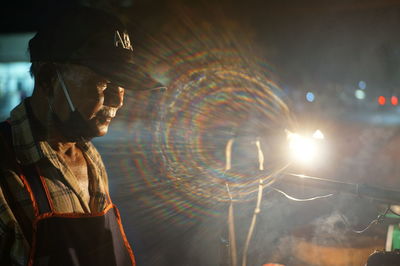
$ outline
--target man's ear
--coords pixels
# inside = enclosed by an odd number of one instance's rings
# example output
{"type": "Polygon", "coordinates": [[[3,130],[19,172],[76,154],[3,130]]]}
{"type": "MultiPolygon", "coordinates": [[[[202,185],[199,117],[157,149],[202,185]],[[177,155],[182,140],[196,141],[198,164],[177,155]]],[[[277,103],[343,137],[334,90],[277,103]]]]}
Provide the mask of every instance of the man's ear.
{"type": "Polygon", "coordinates": [[[53,92],[54,84],[57,78],[56,70],[56,66],[52,63],[42,63],[37,71],[36,78],[35,76],[35,81],[40,87],[47,96],[53,96],[53,92]]]}

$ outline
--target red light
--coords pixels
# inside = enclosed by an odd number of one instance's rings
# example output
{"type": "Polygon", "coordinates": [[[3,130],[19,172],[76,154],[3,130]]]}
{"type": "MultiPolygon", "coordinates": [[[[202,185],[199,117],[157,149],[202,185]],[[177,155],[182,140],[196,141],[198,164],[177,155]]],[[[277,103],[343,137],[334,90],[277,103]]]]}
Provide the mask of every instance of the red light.
{"type": "Polygon", "coordinates": [[[398,97],[397,96],[393,96],[392,95],[391,100],[392,105],[397,105],[398,103],[398,97]]]}
{"type": "Polygon", "coordinates": [[[386,98],[383,96],[379,96],[378,99],[378,104],[381,105],[385,105],[386,101],[386,98]]]}

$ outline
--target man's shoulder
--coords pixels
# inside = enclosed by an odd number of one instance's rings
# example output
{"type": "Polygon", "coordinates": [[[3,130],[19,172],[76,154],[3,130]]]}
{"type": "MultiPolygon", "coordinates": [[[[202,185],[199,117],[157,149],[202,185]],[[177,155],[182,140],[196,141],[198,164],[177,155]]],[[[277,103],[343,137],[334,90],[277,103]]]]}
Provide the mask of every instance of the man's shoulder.
{"type": "Polygon", "coordinates": [[[11,127],[8,121],[7,121],[0,122],[0,169],[4,169],[11,168],[13,167],[15,158],[12,146],[11,131],[11,127]]]}
{"type": "MultiPolygon", "coordinates": [[[[8,120],[0,122],[0,180],[0,184],[6,182],[11,184],[15,183],[15,187],[19,187],[23,183],[20,183],[19,173],[19,169],[12,142],[12,135],[10,122],[8,120]]],[[[19,188],[16,188],[17,192],[19,188]]]]}
{"type": "Polygon", "coordinates": [[[17,170],[10,168],[5,167],[1,167],[0,170],[0,179],[1,177],[2,181],[6,181],[10,186],[15,188],[15,192],[17,192],[19,189],[24,188],[24,185],[21,179],[17,170]]]}
{"type": "Polygon", "coordinates": [[[15,152],[15,156],[21,164],[26,165],[34,163],[40,160],[43,156],[40,146],[38,144],[36,130],[38,122],[33,117],[29,102],[30,98],[28,97],[19,105],[11,111],[10,121],[12,134],[12,145],[15,152]]]}

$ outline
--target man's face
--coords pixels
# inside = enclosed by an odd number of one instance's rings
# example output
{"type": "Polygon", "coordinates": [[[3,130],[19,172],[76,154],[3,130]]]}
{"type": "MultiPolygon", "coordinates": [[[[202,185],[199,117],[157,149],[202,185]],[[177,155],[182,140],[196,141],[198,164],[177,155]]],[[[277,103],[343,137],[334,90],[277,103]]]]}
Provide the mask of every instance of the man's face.
{"type": "MultiPolygon", "coordinates": [[[[59,71],[63,79],[74,106],[83,118],[85,125],[77,129],[84,137],[96,137],[106,135],[110,122],[115,117],[117,110],[121,108],[123,104],[124,88],[111,83],[106,79],[97,74],[86,67],[77,65],[66,64],[59,66],[59,71]]],[[[54,110],[62,123],[68,123],[68,127],[73,127],[77,124],[71,116],[71,111],[60,83],[60,80],[56,80],[54,90],[54,110]]]]}

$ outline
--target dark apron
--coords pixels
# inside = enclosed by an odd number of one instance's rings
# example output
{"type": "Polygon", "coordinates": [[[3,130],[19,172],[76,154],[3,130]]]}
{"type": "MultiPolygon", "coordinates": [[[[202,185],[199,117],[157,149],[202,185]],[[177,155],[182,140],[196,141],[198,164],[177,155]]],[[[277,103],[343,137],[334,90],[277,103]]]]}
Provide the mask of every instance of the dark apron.
{"type": "MultiPolygon", "coordinates": [[[[55,213],[50,195],[44,180],[39,171],[34,165],[28,166],[17,166],[21,179],[30,196],[33,206],[35,215],[32,225],[26,223],[27,219],[21,207],[12,196],[6,182],[0,182],[2,188],[7,200],[12,208],[26,238],[31,245],[31,249],[28,264],[30,266],[129,266],[136,265],[133,253],[125,235],[118,210],[108,197],[109,205],[101,213],[55,213]]],[[[10,125],[4,121],[0,126],[0,130],[9,149],[9,154],[15,157],[12,145],[10,125]]]]}
{"type": "Polygon", "coordinates": [[[124,234],[117,209],[114,205],[109,205],[104,212],[96,214],[60,214],[48,213],[38,216],[34,223],[34,232],[30,258],[28,265],[97,265],[111,266],[135,265],[133,254],[124,234]]]}

